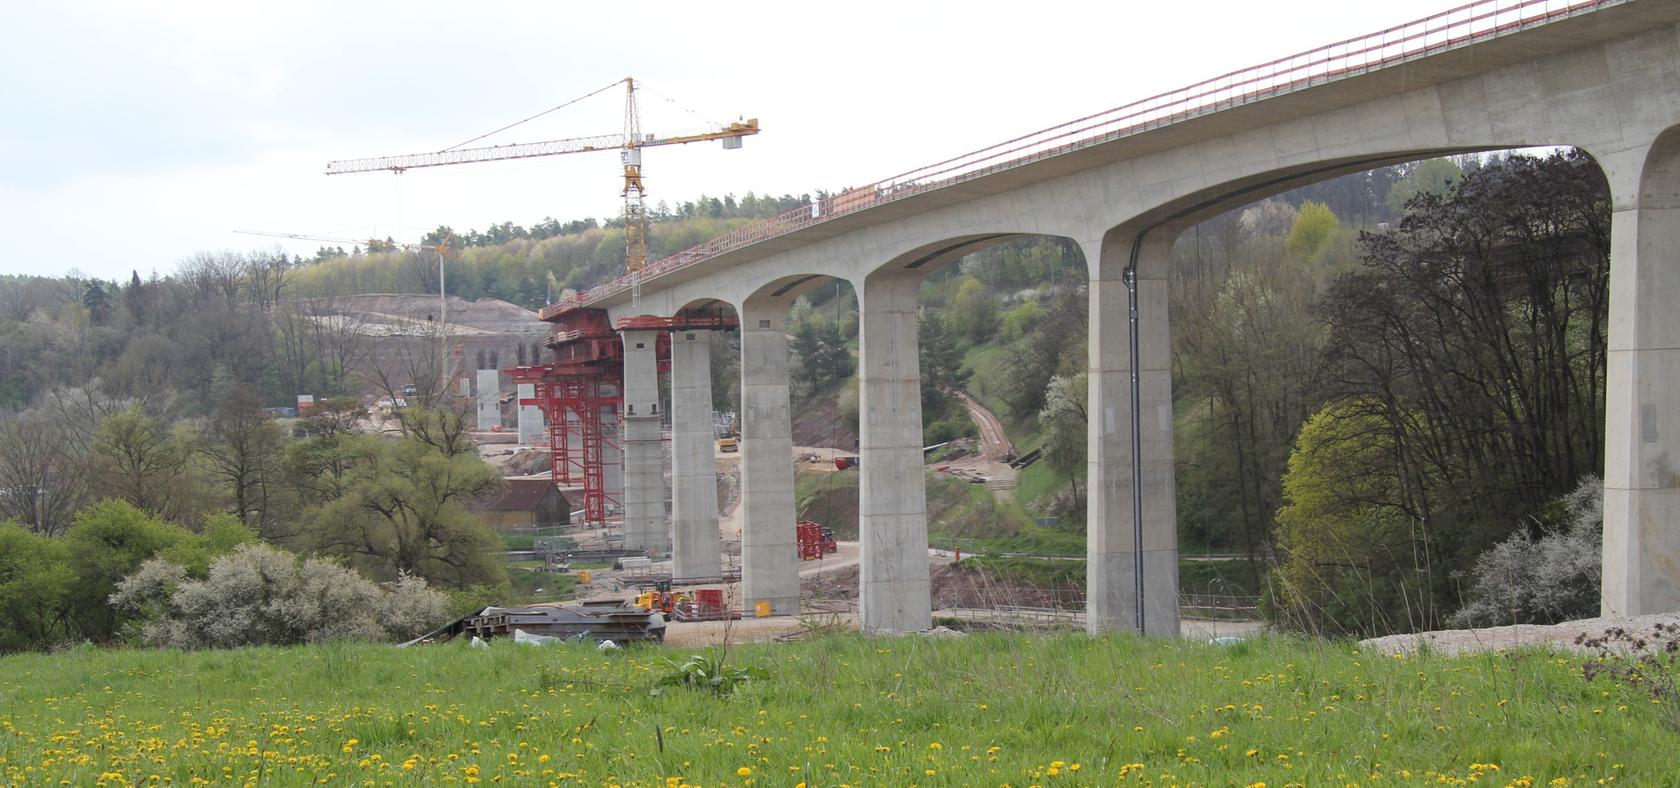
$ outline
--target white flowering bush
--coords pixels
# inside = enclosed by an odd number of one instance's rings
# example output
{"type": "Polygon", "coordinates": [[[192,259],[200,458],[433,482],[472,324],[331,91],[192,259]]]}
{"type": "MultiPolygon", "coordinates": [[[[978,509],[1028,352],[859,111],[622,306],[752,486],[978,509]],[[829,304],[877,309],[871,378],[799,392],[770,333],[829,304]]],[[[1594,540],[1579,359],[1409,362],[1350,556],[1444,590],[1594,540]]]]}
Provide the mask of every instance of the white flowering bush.
{"type": "Polygon", "coordinates": [[[409,638],[439,624],[445,616],[446,595],[428,587],[423,579],[404,574],[387,590],[350,569],[327,560],[300,557],[266,544],[244,544],[212,563],[206,580],[193,580],[183,568],[158,558],[148,561],[118,585],[110,603],[136,614],[129,638],[153,646],[193,649],[322,642],[340,640],[389,640],[409,638]]]}
{"type": "Polygon", "coordinates": [[[1523,529],[1480,555],[1472,572],[1465,606],[1452,617],[1455,626],[1478,627],[1530,623],[1552,623],[1598,615],[1602,559],[1602,484],[1597,477],[1585,477],[1575,490],[1558,500],[1560,525],[1545,526],[1537,537],[1523,529]]]}

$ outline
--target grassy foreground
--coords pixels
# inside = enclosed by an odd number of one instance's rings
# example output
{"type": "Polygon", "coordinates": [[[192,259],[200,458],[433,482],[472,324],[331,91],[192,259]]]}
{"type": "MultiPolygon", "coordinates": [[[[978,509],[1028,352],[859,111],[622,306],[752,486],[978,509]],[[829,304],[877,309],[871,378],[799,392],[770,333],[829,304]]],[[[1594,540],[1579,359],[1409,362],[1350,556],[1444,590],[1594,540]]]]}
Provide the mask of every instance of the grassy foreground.
{"type": "Polygon", "coordinates": [[[1680,783],[1680,740],[1646,698],[1580,679],[1579,659],[1540,652],[1462,658],[1377,656],[1340,644],[1271,639],[1227,647],[1115,637],[990,635],[948,639],[833,637],[803,643],[736,647],[727,660],[771,672],[724,699],[685,689],[649,694],[673,650],[650,648],[603,654],[590,647],[440,646],[413,649],[346,645],[199,653],[79,650],[0,659],[0,783],[138,783],[477,782],[655,785],[825,785],[1408,784],[1428,782],[1536,785],[1613,781],[1644,785],[1680,783]]]}

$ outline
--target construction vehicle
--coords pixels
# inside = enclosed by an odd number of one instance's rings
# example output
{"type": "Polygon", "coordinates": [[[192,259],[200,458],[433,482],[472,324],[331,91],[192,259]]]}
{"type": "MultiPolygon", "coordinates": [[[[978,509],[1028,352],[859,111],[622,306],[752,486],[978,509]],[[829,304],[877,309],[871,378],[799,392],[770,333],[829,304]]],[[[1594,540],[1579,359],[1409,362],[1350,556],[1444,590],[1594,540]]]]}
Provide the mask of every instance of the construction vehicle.
{"type": "Polygon", "coordinates": [[[733,437],[724,437],[717,441],[718,451],[728,453],[739,452],[739,447],[738,440],[733,437]]]}
{"type": "Polygon", "coordinates": [[[653,589],[639,594],[632,603],[633,607],[653,612],[663,613],[668,620],[673,617],[678,607],[692,600],[691,594],[683,592],[672,592],[670,580],[656,582],[653,589]]]}
{"type": "Polygon", "coordinates": [[[728,124],[716,130],[687,135],[663,136],[641,133],[635,79],[627,77],[583,96],[499,129],[436,152],[334,161],[326,165],[327,175],[374,171],[404,172],[410,169],[618,149],[622,164],[627,273],[638,274],[646,265],[648,227],[641,164],[641,148],[719,140],[725,149],[740,149],[744,137],[759,133],[758,119],[754,118],[728,124]],[[569,105],[601,93],[620,84],[626,88],[623,133],[554,140],[543,142],[467,148],[463,146],[517,126],[569,105]]]}

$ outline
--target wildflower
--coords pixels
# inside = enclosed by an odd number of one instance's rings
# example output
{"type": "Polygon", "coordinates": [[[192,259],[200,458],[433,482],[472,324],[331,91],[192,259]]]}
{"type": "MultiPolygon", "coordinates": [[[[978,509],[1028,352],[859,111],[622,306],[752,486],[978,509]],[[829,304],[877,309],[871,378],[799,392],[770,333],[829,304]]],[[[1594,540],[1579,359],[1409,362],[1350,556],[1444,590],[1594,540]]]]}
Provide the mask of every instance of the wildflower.
{"type": "Polygon", "coordinates": [[[744,778],[749,777],[752,773],[752,768],[743,765],[736,770],[737,775],[744,778]]]}

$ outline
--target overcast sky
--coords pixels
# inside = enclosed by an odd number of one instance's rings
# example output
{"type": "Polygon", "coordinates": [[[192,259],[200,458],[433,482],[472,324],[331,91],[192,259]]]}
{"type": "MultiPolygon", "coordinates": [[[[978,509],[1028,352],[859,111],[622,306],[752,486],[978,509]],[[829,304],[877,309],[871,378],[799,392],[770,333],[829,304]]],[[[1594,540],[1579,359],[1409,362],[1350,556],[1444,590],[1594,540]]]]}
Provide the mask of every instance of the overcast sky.
{"type": "MultiPolygon", "coordinates": [[[[648,149],[643,159],[650,204],[734,193],[794,194],[859,185],[1024,133],[1230,71],[1444,10],[1460,0],[1312,0],[1132,2],[686,2],[226,2],[113,2],[11,3],[0,72],[0,273],[83,274],[108,278],[167,273],[194,251],[267,248],[277,242],[231,232],[240,229],[413,241],[440,223],[462,230],[498,223],[615,216],[620,210],[617,156],[605,152],[387,174],[323,175],[327,160],[438,150],[632,76],[640,82],[644,132],[684,134],[742,116],[759,118],[764,132],[733,152],[711,143],[648,149]]],[[[519,142],[619,132],[623,91],[615,90],[479,144],[519,142]]],[[[319,243],[287,241],[288,251],[311,254],[319,243]]]]}

